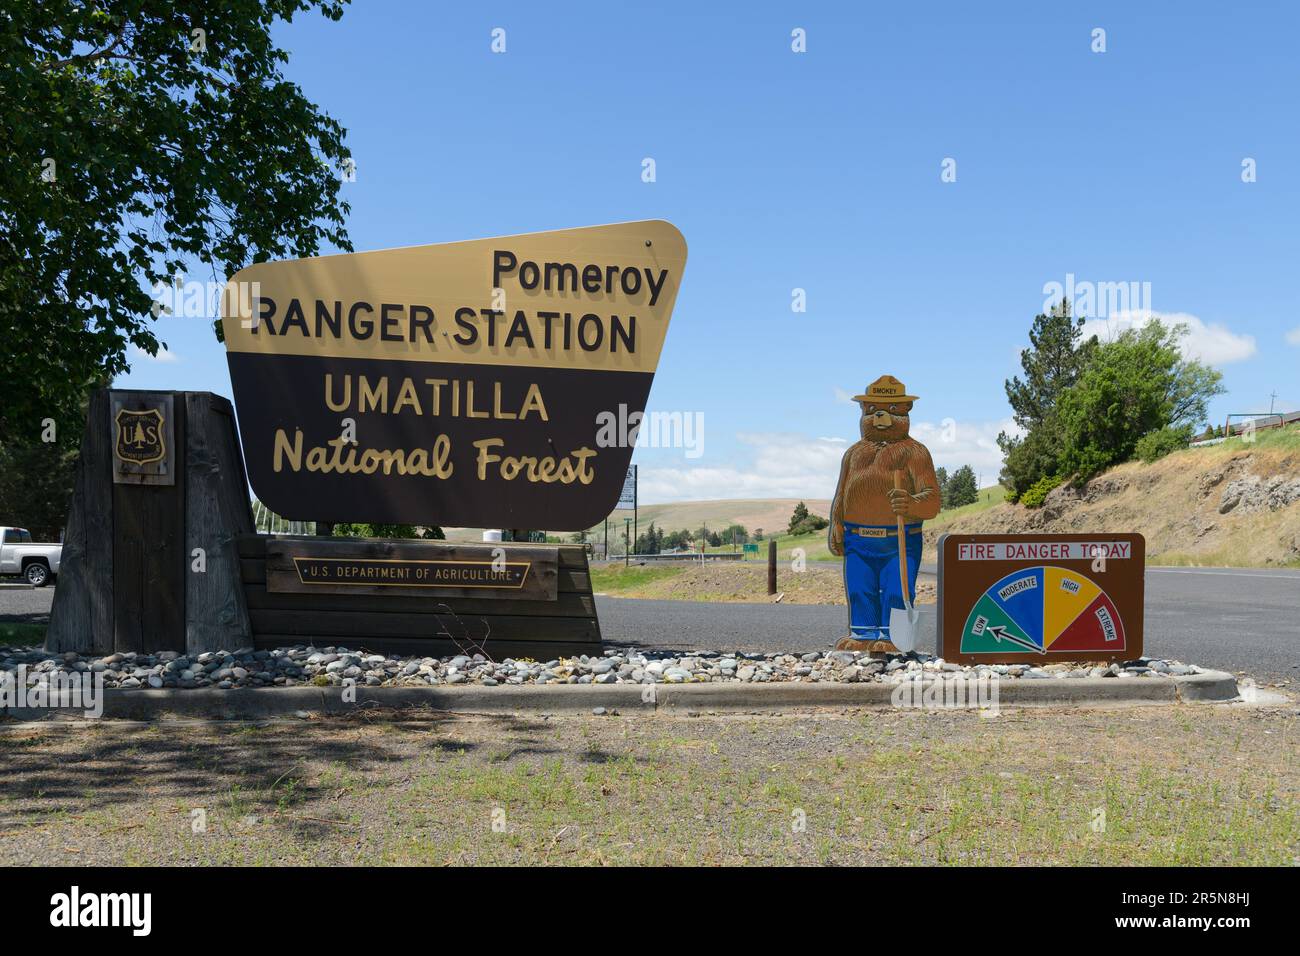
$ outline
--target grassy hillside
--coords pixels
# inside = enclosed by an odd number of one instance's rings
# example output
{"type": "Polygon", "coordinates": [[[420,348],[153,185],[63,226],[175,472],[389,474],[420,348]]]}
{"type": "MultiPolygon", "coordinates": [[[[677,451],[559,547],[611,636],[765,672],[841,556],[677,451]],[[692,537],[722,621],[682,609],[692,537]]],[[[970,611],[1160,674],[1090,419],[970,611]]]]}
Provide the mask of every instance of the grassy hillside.
{"type": "MultiPolygon", "coordinates": [[[[808,535],[794,536],[783,533],[776,535],[778,546],[778,560],[784,562],[792,559],[794,549],[802,548],[808,561],[837,561],[841,560],[830,553],[827,543],[827,534],[825,530],[808,535]]],[[[978,500],[971,504],[955,509],[941,511],[937,517],[925,524],[926,530],[943,528],[953,520],[991,508],[1004,501],[1005,489],[999,484],[980,491],[978,500]]],[[[760,542],[759,561],[767,561],[767,542],[760,542]]],[[[810,500],[809,506],[812,511],[823,516],[829,516],[829,501],[825,510],[819,510],[810,500]]],[[[706,549],[712,552],[733,550],[728,543],[720,547],[706,549]]],[[[788,514],[779,527],[788,525],[788,514]]]]}
{"type": "MultiPolygon", "coordinates": [[[[758,528],[768,531],[785,528],[796,505],[803,499],[812,512],[823,515],[829,513],[830,499],[769,498],[765,499],[725,499],[642,505],[638,511],[638,530],[644,532],[651,522],[669,532],[685,529],[698,530],[702,525],[718,531],[733,524],[741,524],[751,532],[758,528]]],[[[481,542],[482,529],[470,528],[443,528],[449,541],[481,542]]],[[[615,511],[610,520],[610,538],[613,543],[616,531],[621,537],[624,518],[632,518],[632,509],[615,511]]],[[[592,536],[603,536],[603,524],[589,530],[592,536]]]]}
{"type": "Polygon", "coordinates": [[[953,509],[943,509],[936,518],[926,524],[927,529],[936,529],[945,527],[952,522],[968,516],[973,515],[1005,502],[1006,489],[1000,483],[980,490],[978,499],[973,503],[953,509]]]}
{"type": "MultiPolygon", "coordinates": [[[[670,532],[683,529],[697,530],[702,526],[718,530],[734,524],[741,524],[752,533],[757,527],[769,532],[787,527],[791,515],[799,501],[803,500],[810,510],[816,514],[827,515],[830,507],[830,499],[732,499],[683,502],[641,506],[639,510],[639,526],[642,531],[652,522],[670,532]]],[[[619,517],[630,516],[630,512],[619,512],[619,517]]]]}
{"type": "MultiPolygon", "coordinates": [[[[1005,503],[936,523],[933,530],[975,533],[1109,531],[1136,531],[1146,536],[1148,563],[1170,565],[1271,567],[1284,566],[1300,567],[1300,427],[1281,431],[1259,431],[1251,442],[1237,437],[1214,446],[1181,450],[1153,463],[1129,462],[1107,471],[1080,489],[1062,487],[1051,492],[1042,508],[1030,509],[1005,503]]],[[[934,536],[927,532],[927,555],[932,554],[934,536]]]]}

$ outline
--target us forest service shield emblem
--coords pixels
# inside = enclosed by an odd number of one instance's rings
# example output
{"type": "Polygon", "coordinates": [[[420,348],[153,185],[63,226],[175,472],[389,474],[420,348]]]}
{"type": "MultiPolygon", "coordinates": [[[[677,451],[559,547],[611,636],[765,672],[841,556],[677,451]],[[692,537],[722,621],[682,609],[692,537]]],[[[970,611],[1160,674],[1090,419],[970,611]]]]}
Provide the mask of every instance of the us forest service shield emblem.
{"type": "Polygon", "coordinates": [[[155,408],[142,411],[120,410],[116,416],[117,434],[115,449],[116,454],[121,460],[139,465],[149,464],[163,459],[166,455],[163,425],[165,421],[160,410],[155,408]]]}

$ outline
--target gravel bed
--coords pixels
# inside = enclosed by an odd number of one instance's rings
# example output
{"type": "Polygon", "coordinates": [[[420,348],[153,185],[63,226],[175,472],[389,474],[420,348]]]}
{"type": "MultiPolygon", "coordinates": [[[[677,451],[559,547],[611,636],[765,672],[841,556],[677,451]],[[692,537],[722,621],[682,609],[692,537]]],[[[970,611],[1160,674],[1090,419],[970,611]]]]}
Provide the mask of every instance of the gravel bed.
{"type": "Polygon", "coordinates": [[[268,650],[244,649],[203,653],[192,657],[173,652],[112,654],[100,657],[49,653],[40,648],[0,647],[0,674],[24,675],[27,684],[46,683],[57,673],[100,673],[108,688],[232,688],[355,684],[369,686],[572,684],[633,684],[707,682],[863,682],[894,683],[937,676],[941,678],[997,676],[1010,679],[1066,679],[1088,677],[1157,678],[1198,674],[1203,669],[1176,661],[1146,658],[1113,664],[1078,663],[957,665],[929,655],[891,656],[887,661],[871,660],[859,652],[836,651],[795,654],[703,653],[676,655],[608,649],[603,655],[538,661],[523,659],[491,660],[481,653],[434,657],[373,654],[340,646],[299,646],[268,650]]]}

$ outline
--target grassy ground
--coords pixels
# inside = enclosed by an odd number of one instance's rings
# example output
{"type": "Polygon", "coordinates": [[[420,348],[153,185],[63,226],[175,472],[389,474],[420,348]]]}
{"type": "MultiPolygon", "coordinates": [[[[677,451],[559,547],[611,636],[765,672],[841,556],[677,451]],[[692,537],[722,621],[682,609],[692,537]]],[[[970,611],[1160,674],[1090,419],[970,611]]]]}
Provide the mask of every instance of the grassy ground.
{"type": "Polygon", "coordinates": [[[1183,706],[1104,711],[1008,712],[989,720],[970,713],[881,711],[757,717],[581,716],[534,718],[447,717],[396,723],[353,721],[283,723],[262,727],[182,725],[62,729],[9,725],[0,730],[0,862],[7,864],[756,864],[1294,864],[1300,860],[1300,769],[1294,708],[1259,710],[1183,706]]]}
{"type": "Polygon", "coordinates": [[[683,569],[677,566],[655,565],[625,565],[621,562],[605,565],[595,564],[591,565],[591,578],[593,590],[599,592],[638,590],[662,581],[670,581],[680,575],[683,569]]]}
{"type": "MultiPolygon", "coordinates": [[[[593,565],[593,586],[597,592],[625,598],[721,602],[767,602],[774,599],[767,593],[767,564],[735,562],[708,562],[701,564],[697,561],[670,566],[652,565],[627,569],[617,563],[607,568],[593,565]]],[[[778,591],[784,604],[845,605],[845,599],[841,566],[838,559],[834,562],[810,562],[798,573],[784,560],[778,570],[778,591]]],[[[935,600],[935,585],[930,579],[918,582],[916,599],[918,604],[931,603],[935,600]]]]}
{"type": "Polygon", "coordinates": [[[12,623],[0,622],[0,645],[32,645],[43,644],[45,639],[46,625],[42,624],[12,623]]]}
{"type": "Polygon", "coordinates": [[[942,528],[953,521],[991,508],[1005,501],[1006,488],[1000,484],[979,490],[979,498],[973,503],[953,509],[945,509],[934,519],[926,524],[927,528],[932,530],[942,528]]]}
{"type": "Polygon", "coordinates": [[[1240,452],[1261,449],[1274,449],[1286,451],[1300,451],[1300,426],[1292,425],[1285,429],[1273,429],[1257,430],[1249,440],[1246,436],[1230,438],[1217,445],[1191,448],[1175,453],[1170,457],[1183,456],[1210,456],[1229,457],[1240,452]]]}
{"type": "MultiPolygon", "coordinates": [[[[736,563],[695,565],[643,566],[625,570],[622,564],[593,567],[593,586],[598,591],[621,597],[715,601],[766,601],[766,569],[768,541],[759,542],[760,556],[736,563]]],[[[825,530],[806,535],[776,535],[777,555],[780,566],[780,587],[788,603],[844,604],[840,558],[830,553],[825,530]],[[797,551],[801,551],[807,568],[804,574],[789,573],[797,551]]],[[[1000,485],[981,490],[979,502],[942,512],[926,525],[927,530],[943,528],[949,521],[990,508],[1003,501],[1005,490],[1000,485]]],[[[934,601],[933,588],[927,584],[918,587],[917,603],[934,601]]],[[[730,545],[706,549],[712,553],[733,551],[730,545]]],[[[927,551],[926,560],[934,561],[935,556],[927,551]]]]}

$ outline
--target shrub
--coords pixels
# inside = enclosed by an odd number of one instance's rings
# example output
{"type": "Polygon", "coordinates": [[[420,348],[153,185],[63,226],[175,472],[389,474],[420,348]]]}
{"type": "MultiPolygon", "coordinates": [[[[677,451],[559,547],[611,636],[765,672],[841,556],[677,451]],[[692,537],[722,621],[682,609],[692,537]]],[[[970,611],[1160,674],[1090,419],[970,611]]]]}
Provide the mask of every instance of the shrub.
{"type": "Polygon", "coordinates": [[[1065,482],[1067,476],[1058,475],[1045,477],[1037,481],[1020,496],[1020,503],[1029,508],[1037,508],[1043,505],[1047,496],[1051,491],[1065,482]]]}
{"type": "Polygon", "coordinates": [[[825,529],[829,523],[828,519],[810,512],[808,515],[789,529],[789,534],[794,535],[802,535],[811,533],[825,529]]]}
{"type": "Polygon", "coordinates": [[[1151,463],[1173,452],[1187,447],[1190,440],[1190,429],[1185,427],[1165,427],[1147,433],[1138,440],[1134,450],[1135,456],[1147,463],[1151,463]]]}

